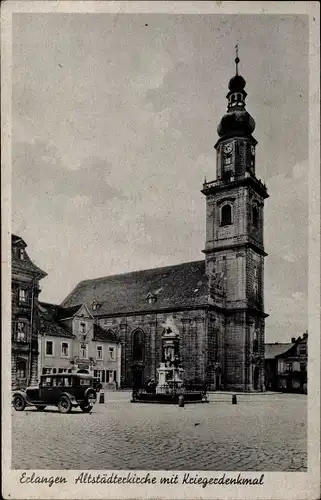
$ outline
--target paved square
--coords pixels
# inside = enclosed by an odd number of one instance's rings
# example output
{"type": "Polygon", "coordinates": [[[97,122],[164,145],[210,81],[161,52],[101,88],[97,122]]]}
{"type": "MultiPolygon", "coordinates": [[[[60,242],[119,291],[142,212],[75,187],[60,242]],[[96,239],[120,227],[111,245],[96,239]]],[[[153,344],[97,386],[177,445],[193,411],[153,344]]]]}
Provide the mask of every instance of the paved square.
{"type": "Polygon", "coordinates": [[[30,408],[22,412],[12,411],[12,467],[18,469],[76,469],[107,470],[114,469],[175,470],[307,471],[307,396],[296,394],[274,394],[270,393],[238,395],[238,405],[231,405],[232,394],[211,393],[209,404],[191,404],[181,408],[176,405],[130,404],[130,393],[120,392],[106,394],[106,404],[96,404],[91,414],[85,414],[77,409],[70,414],[59,414],[57,409],[49,406],[43,413],[30,408]]]}

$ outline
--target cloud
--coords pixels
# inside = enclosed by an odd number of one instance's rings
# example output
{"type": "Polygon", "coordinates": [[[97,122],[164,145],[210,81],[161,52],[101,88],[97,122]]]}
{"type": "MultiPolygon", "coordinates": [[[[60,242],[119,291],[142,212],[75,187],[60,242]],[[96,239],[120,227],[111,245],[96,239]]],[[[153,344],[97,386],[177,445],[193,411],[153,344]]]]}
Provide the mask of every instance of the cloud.
{"type": "Polygon", "coordinates": [[[112,199],[124,197],[120,189],[109,182],[110,166],[105,159],[97,157],[87,158],[85,162],[76,169],[71,169],[63,163],[63,158],[61,158],[57,149],[49,143],[36,141],[32,144],[28,143],[19,143],[14,145],[12,176],[13,180],[14,205],[17,205],[17,197],[26,196],[35,196],[39,200],[45,197],[51,197],[58,193],[67,198],[74,198],[78,204],[82,198],[82,204],[86,199],[97,205],[103,205],[112,199]]]}

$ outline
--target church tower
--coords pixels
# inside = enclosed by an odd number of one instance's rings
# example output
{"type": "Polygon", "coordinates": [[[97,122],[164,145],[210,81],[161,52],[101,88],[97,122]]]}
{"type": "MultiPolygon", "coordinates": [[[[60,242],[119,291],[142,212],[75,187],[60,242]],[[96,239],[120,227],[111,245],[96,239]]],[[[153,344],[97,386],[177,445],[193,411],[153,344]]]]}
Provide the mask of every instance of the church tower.
{"type": "Polygon", "coordinates": [[[229,83],[227,112],[222,118],[217,129],[219,138],[215,145],[217,155],[216,166],[216,180],[212,182],[205,182],[202,191],[206,198],[206,239],[205,250],[206,272],[212,285],[209,290],[219,286],[223,291],[223,298],[220,304],[216,304],[209,292],[209,303],[217,310],[217,314],[224,315],[224,325],[219,343],[220,348],[217,354],[217,360],[222,368],[222,386],[226,389],[248,391],[264,389],[264,326],[266,314],[264,312],[264,259],[265,255],[263,238],[264,222],[264,201],[268,196],[266,186],[257,178],[255,156],[257,142],[253,136],[255,121],[247,111],[245,103],[247,95],[245,90],[246,82],[238,72],[239,59],[237,46],[236,73],[229,83]]]}

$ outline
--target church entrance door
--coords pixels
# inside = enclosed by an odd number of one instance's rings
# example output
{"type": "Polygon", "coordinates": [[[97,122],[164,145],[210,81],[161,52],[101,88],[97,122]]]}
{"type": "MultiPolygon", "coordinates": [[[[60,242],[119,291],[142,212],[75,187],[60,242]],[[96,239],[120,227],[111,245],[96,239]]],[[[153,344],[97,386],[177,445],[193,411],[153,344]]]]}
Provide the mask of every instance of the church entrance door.
{"type": "Polygon", "coordinates": [[[254,377],[253,384],[254,390],[258,390],[259,388],[259,368],[256,366],[254,369],[254,375],[253,379],[254,377]]]}
{"type": "Polygon", "coordinates": [[[133,384],[135,388],[141,388],[143,387],[144,379],[144,375],[143,377],[144,372],[143,367],[137,367],[133,369],[133,384]]]}
{"type": "Polygon", "coordinates": [[[215,382],[214,380],[215,389],[213,390],[220,390],[221,384],[221,375],[217,373],[215,375],[215,382]]]}

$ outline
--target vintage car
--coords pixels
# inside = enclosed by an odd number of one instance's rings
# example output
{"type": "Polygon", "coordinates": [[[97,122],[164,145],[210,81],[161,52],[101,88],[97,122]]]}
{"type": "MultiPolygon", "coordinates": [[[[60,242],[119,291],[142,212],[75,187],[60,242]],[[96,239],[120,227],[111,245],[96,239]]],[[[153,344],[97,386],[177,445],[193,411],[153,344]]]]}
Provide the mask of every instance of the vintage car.
{"type": "Polygon", "coordinates": [[[44,410],[46,406],[57,406],[60,413],[69,413],[74,408],[79,406],[83,412],[89,413],[97,399],[97,393],[101,388],[101,384],[89,374],[75,373],[76,374],[62,373],[64,374],[46,375],[41,376],[39,386],[29,387],[24,390],[14,392],[12,402],[13,406],[16,411],[23,411],[27,405],[35,406],[39,411],[44,410]]]}

